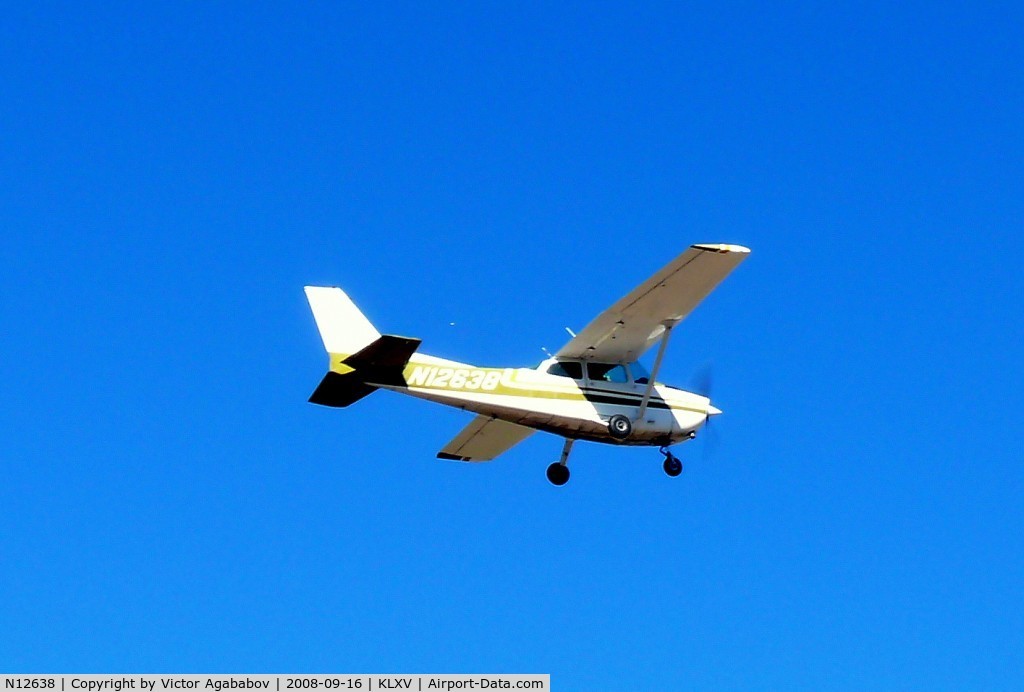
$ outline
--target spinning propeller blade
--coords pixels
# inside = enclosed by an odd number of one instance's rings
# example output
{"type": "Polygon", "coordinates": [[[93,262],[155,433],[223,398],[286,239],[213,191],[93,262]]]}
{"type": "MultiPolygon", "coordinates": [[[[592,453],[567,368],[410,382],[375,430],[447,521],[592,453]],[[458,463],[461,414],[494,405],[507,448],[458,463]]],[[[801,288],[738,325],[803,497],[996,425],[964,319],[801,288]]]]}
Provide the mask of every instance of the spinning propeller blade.
{"type": "MultiPolygon", "coordinates": [[[[722,412],[716,407],[709,405],[709,413],[701,429],[702,445],[702,457],[706,461],[713,455],[718,446],[718,437],[711,425],[712,418],[722,412]]],[[[707,362],[696,371],[691,379],[691,391],[711,399],[713,390],[713,366],[711,362],[707,362]]]]}

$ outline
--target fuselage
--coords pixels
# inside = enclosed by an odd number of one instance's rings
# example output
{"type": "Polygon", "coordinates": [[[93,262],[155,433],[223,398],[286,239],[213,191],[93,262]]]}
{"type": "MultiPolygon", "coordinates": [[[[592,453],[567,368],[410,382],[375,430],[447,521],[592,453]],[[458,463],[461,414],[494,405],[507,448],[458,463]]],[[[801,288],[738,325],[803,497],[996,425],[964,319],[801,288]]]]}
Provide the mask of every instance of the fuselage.
{"type": "Polygon", "coordinates": [[[718,412],[705,397],[659,383],[652,388],[642,417],[638,418],[647,383],[636,364],[584,364],[580,361],[547,360],[537,368],[499,368],[479,367],[417,353],[406,364],[402,373],[405,384],[378,384],[383,388],[571,438],[618,444],[647,445],[668,445],[688,438],[709,416],[718,412]],[[609,435],[607,420],[615,414],[626,415],[634,424],[627,440],[616,440],[609,435]]]}

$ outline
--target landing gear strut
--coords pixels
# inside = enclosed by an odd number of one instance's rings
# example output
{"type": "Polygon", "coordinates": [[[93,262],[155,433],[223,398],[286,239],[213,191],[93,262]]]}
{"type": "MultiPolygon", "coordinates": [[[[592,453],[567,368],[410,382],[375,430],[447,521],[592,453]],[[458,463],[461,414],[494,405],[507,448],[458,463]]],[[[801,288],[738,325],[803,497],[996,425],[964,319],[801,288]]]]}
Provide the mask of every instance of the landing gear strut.
{"type": "Polygon", "coordinates": [[[547,468],[546,474],[549,481],[556,486],[561,486],[568,482],[570,474],[567,464],[568,459],[574,440],[567,437],[563,446],[560,461],[552,464],[547,468]]]}
{"type": "Polygon", "coordinates": [[[663,468],[666,474],[671,477],[676,477],[680,475],[683,469],[682,462],[676,457],[665,447],[661,447],[659,451],[665,458],[663,465],[663,468]]]}

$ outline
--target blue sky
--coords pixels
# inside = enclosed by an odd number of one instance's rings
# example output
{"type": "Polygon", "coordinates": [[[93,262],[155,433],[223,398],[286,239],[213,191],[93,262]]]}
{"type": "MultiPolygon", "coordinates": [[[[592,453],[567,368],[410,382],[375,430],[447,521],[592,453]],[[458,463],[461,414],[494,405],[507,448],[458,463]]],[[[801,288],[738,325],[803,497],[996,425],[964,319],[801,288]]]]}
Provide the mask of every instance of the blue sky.
{"type": "Polygon", "coordinates": [[[1019,4],[731,4],[371,4],[23,3],[8,7],[0,27],[0,324],[0,470],[0,669],[10,672],[550,672],[557,689],[1004,689],[1024,686],[1024,468],[1020,441],[1024,201],[1024,14],[1019,4]],[[382,331],[422,337],[424,352],[487,365],[528,365],[693,242],[745,243],[754,255],[677,330],[662,378],[684,385],[709,362],[714,365],[717,445],[683,445],[684,476],[667,479],[656,451],[578,444],[570,484],[557,490],[543,476],[561,441],[537,434],[493,464],[468,466],[434,459],[469,415],[382,392],[343,412],[305,403],[327,365],[301,286],[341,284],[382,331]]]}

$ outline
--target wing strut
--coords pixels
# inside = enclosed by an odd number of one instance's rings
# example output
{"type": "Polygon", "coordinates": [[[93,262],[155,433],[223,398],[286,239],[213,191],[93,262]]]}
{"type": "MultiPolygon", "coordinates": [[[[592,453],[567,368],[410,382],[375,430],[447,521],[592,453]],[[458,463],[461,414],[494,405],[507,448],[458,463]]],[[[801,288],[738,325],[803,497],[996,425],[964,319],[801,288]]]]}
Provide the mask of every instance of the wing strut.
{"type": "Polygon", "coordinates": [[[649,399],[656,381],[656,377],[660,368],[667,346],[671,332],[676,323],[667,321],[664,325],[664,331],[661,337],[661,341],[654,365],[647,384],[636,419],[638,421],[642,419],[645,414],[649,399]]]}

